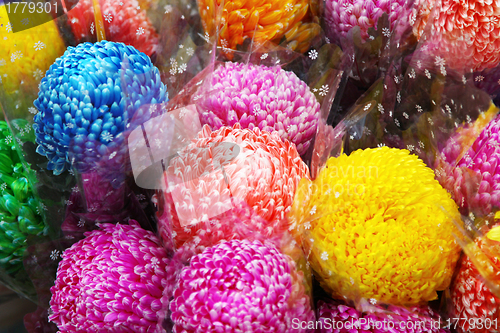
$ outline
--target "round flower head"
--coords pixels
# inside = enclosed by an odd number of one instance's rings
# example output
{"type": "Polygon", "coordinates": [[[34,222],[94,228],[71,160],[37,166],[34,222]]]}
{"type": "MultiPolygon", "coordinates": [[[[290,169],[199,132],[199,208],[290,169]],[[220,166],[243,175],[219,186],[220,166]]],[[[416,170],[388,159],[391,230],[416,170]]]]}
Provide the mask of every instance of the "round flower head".
{"type": "MultiPolygon", "coordinates": [[[[213,132],[205,125],[197,139],[181,151],[171,160],[166,172],[165,210],[159,218],[159,230],[168,230],[172,224],[176,244],[180,245],[196,236],[200,227],[209,223],[208,219],[219,215],[232,208],[234,201],[245,203],[267,222],[260,229],[269,234],[275,230],[283,228],[283,219],[291,207],[296,187],[301,178],[308,177],[308,168],[300,158],[294,145],[281,140],[277,132],[269,133],[256,128],[252,130],[241,129],[238,123],[233,128],[225,127],[213,132]]],[[[161,235],[165,238],[165,233],[161,235]]]]}
{"type": "MultiPolygon", "coordinates": [[[[285,2],[266,0],[255,2],[229,0],[224,2],[224,8],[220,10],[222,14],[220,21],[219,46],[229,49],[236,50],[238,45],[242,45],[245,40],[253,40],[257,45],[261,45],[268,41],[280,42],[284,37],[288,43],[288,47],[299,52],[305,52],[309,47],[309,42],[320,33],[320,27],[316,24],[306,22],[307,14],[311,15],[309,2],[305,0],[292,0],[285,2]]],[[[219,21],[216,17],[220,3],[213,0],[199,0],[198,5],[202,23],[206,33],[211,34],[216,31],[215,23],[219,21]]]]}
{"type": "Polygon", "coordinates": [[[330,39],[337,40],[344,36],[354,27],[359,26],[361,33],[361,37],[365,39],[368,37],[368,29],[376,26],[378,19],[385,13],[388,13],[391,26],[406,13],[404,8],[406,1],[404,0],[389,1],[385,0],[326,0],[325,19],[330,39]]]}
{"type": "Polygon", "coordinates": [[[305,245],[310,248],[309,260],[323,288],[336,297],[342,296],[353,299],[357,295],[396,305],[411,305],[437,298],[436,291],[445,289],[449,284],[460,249],[453,238],[454,222],[452,218],[460,219],[457,206],[448,194],[434,178],[434,173],[418,157],[405,150],[383,148],[360,150],[335,158],[330,158],[315,180],[298,188],[291,215],[292,223],[298,223],[303,228],[305,245]]]}
{"type": "Polygon", "coordinates": [[[93,44],[87,43],[80,44],[76,47],[69,47],[63,56],[57,59],[41,82],[38,98],[34,103],[39,112],[34,119],[34,127],[38,146],[36,151],[49,159],[48,168],[58,175],[72,166],[81,172],[85,172],[104,157],[119,160],[118,164],[124,163],[124,133],[128,126],[142,123],[152,116],[147,110],[146,105],[165,102],[167,98],[166,88],[161,81],[158,69],[152,65],[149,57],[128,45],[104,41],[93,44]]]}
{"type": "Polygon", "coordinates": [[[500,8],[495,1],[480,1],[476,0],[468,1],[442,0],[439,6],[435,6],[436,2],[432,0],[421,0],[420,9],[417,15],[414,30],[419,38],[423,34],[425,25],[433,11],[432,20],[433,36],[437,37],[436,46],[442,50],[446,50],[446,60],[450,65],[467,70],[472,69],[476,71],[494,67],[500,62],[500,12],[500,8]],[[435,7],[432,11],[429,9],[435,7]]]}
{"type": "MultiPolygon", "coordinates": [[[[453,317],[461,318],[462,324],[458,328],[458,332],[471,332],[475,333],[490,332],[492,333],[498,330],[494,327],[494,323],[500,316],[500,299],[493,294],[489,288],[485,285],[484,281],[479,272],[470,259],[470,258],[464,255],[460,261],[458,272],[450,287],[453,309],[453,317]],[[492,321],[493,325],[485,325],[488,321],[492,321]],[[484,325],[478,326],[480,320],[484,325]]],[[[498,258],[493,258],[495,265],[499,268],[498,258]]]]}
{"type": "MultiPolygon", "coordinates": [[[[39,213],[40,205],[38,201],[34,196],[29,182],[27,177],[28,170],[25,169],[20,160],[15,145],[15,140],[5,121],[0,121],[0,270],[10,274],[15,274],[23,269],[23,257],[27,248],[26,240],[29,235],[42,236],[45,231],[45,226],[39,213]]],[[[18,128],[25,128],[30,126],[27,121],[17,120],[11,123],[18,128]]]]}
{"type": "Polygon", "coordinates": [[[161,325],[168,309],[168,301],[172,294],[175,281],[175,268],[167,257],[157,238],[152,232],[144,230],[135,225],[124,225],[102,224],[101,229],[86,233],[86,238],[76,243],[64,252],[62,261],[59,263],[55,285],[51,288],[52,296],[50,303],[52,313],[48,319],[55,323],[61,332],[164,332],[161,325]]]}
{"type": "Polygon", "coordinates": [[[407,308],[396,306],[390,306],[386,309],[381,306],[374,306],[372,311],[361,312],[352,307],[347,305],[340,301],[329,300],[328,303],[320,300],[317,306],[317,320],[322,324],[317,331],[319,333],[327,333],[340,332],[334,328],[341,326],[345,329],[339,331],[352,333],[361,332],[365,333],[370,332],[382,333],[389,332],[414,332],[445,333],[450,330],[441,329],[439,325],[434,324],[440,321],[439,317],[435,315],[430,307],[426,306],[407,308]]]}
{"type": "MultiPolygon", "coordinates": [[[[106,40],[116,42],[121,42],[127,45],[131,45],[150,57],[158,48],[159,37],[147,16],[145,11],[140,8],[138,1],[134,0],[122,0],[118,1],[106,0],[99,0],[100,9],[103,16],[102,20],[104,27],[104,31],[106,40]]],[[[96,41],[99,33],[95,28],[94,10],[92,0],[79,0],[77,5],[67,13],[69,23],[77,42],[81,42],[85,40],[96,41]]]]}
{"type": "Polygon", "coordinates": [[[443,177],[442,182],[446,188],[451,189],[454,194],[454,199],[461,208],[467,209],[487,215],[491,212],[493,208],[500,208],[500,148],[498,143],[500,139],[500,117],[497,117],[489,122],[479,135],[475,129],[480,125],[481,120],[471,128],[462,130],[448,142],[443,151],[444,162],[453,168],[443,177]],[[464,177],[463,172],[460,168],[471,170],[479,183],[479,187],[472,193],[466,193],[467,185],[464,177]],[[466,153],[460,159],[460,154],[465,147],[470,147],[466,153]],[[474,142],[470,145],[471,141],[476,138],[474,142]]]}
{"type": "Polygon", "coordinates": [[[209,125],[213,131],[223,126],[231,126],[238,122],[244,128],[252,129],[256,127],[269,132],[276,130],[282,138],[295,144],[300,155],[306,153],[315,133],[319,115],[320,105],[307,85],[292,72],[283,71],[279,66],[271,68],[264,66],[229,63],[225,63],[216,70],[212,77],[212,86],[213,94],[209,94],[203,99],[198,108],[202,122],[209,125]]]}
{"type": "Polygon", "coordinates": [[[272,245],[265,245],[258,241],[235,240],[221,243],[204,251],[192,259],[189,267],[183,269],[170,306],[175,333],[250,332],[258,333],[271,332],[308,332],[293,325],[293,320],[306,321],[314,320],[314,313],[311,308],[309,296],[305,292],[303,273],[297,270],[293,260],[280,252],[272,245]]]}

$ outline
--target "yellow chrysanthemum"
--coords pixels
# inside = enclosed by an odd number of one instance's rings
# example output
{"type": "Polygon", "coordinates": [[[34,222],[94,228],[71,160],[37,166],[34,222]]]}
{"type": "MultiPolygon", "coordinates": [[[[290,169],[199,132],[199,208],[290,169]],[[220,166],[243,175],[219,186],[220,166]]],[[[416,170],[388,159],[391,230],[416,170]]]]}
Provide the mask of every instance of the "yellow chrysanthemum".
{"type": "Polygon", "coordinates": [[[448,287],[460,249],[453,237],[454,220],[460,221],[457,205],[435,179],[433,171],[414,155],[410,155],[408,151],[384,147],[375,149],[358,150],[351,154],[329,159],[326,166],[312,183],[304,179],[298,189],[290,217],[292,222],[300,224],[306,247],[309,251],[309,260],[322,286],[334,296],[346,296],[352,300],[360,297],[371,298],[398,305],[411,305],[437,298],[437,291],[448,287]]]}
{"type": "MultiPolygon", "coordinates": [[[[15,116],[24,116],[29,115],[27,108],[31,106],[38,93],[38,85],[48,69],[55,59],[63,54],[65,50],[65,45],[59,34],[56,24],[52,20],[46,23],[29,29],[14,33],[5,8],[2,4],[0,7],[0,89],[4,90],[5,96],[12,99],[11,103],[5,111],[15,116]]],[[[5,106],[6,101],[3,101],[5,106]]]]}
{"type": "Polygon", "coordinates": [[[289,48],[301,52],[306,52],[313,38],[319,34],[321,30],[320,26],[311,19],[312,15],[309,0],[253,0],[249,1],[239,0],[230,0],[224,1],[224,7],[220,10],[221,0],[199,0],[198,4],[203,26],[207,34],[215,33],[216,13],[221,12],[220,24],[219,45],[229,49],[236,49],[237,45],[242,45],[245,39],[254,39],[255,45],[262,45],[267,41],[279,42],[285,38],[289,48]]]}

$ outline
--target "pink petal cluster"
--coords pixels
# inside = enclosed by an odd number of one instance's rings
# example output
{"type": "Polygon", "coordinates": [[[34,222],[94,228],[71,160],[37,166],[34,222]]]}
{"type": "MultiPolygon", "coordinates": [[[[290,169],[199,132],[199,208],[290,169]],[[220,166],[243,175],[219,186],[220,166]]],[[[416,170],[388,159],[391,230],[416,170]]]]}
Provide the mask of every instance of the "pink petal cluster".
{"type": "Polygon", "coordinates": [[[324,17],[327,25],[327,32],[333,41],[345,36],[353,27],[359,26],[361,33],[361,37],[365,39],[368,37],[368,29],[376,26],[378,20],[384,13],[388,14],[392,28],[395,22],[407,13],[404,8],[406,0],[397,0],[393,1],[385,0],[326,0],[324,17]]]}
{"type": "Polygon", "coordinates": [[[500,117],[497,117],[488,124],[477,138],[469,149],[461,159],[457,162],[460,152],[464,148],[462,142],[455,140],[451,140],[442,152],[445,160],[450,166],[443,186],[452,191],[454,199],[460,207],[479,211],[483,214],[489,214],[493,208],[500,208],[500,143],[500,117]],[[476,182],[480,182],[478,188],[468,192],[468,186],[476,182]],[[468,174],[466,170],[472,171],[472,175],[468,174]]]}
{"type": "Polygon", "coordinates": [[[235,240],[221,243],[204,251],[192,259],[190,266],[183,269],[170,306],[175,333],[201,332],[206,333],[225,333],[248,332],[258,333],[271,332],[275,333],[308,332],[293,325],[293,321],[314,321],[314,313],[311,308],[310,297],[306,294],[302,272],[297,271],[294,261],[271,245],[265,245],[259,241],[246,241],[235,240]]]}
{"type": "Polygon", "coordinates": [[[179,152],[177,157],[172,159],[164,177],[166,182],[163,193],[162,206],[158,214],[159,228],[163,240],[169,244],[171,229],[176,246],[195,239],[201,231],[210,234],[221,232],[221,238],[231,239],[232,228],[216,230],[218,223],[231,223],[231,218],[223,218],[213,226],[209,219],[220,215],[234,207],[235,203],[243,202],[265,220],[260,229],[264,234],[270,235],[277,230],[286,229],[285,214],[290,210],[298,183],[302,177],[309,178],[308,168],[301,159],[294,145],[287,141],[282,141],[277,132],[268,133],[259,129],[241,129],[241,125],[237,124],[232,127],[224,127],[212,132],[206,124],[196,140],[179,152]]]}
{"type": "Polygon", "coordinates": [[[213,92],[207,94],[198,106],[201,120],[203,124],[208,124],[213,131],[225,126],[232,126],[238,122],[243,128],[252,129],[256,127],[269,132],[276,130],[282,138],[295,144],[300,155],[306,153],[315,134],[319,116],[320,104],[305,82],[301,81],[293,72],[285,71],[278,66],[271,67],[249,64],[242,64],[227,62],[216,69],[211,80],[213,92]]]}
{"type": "Polygon", "coordinates": [[[418,36],[422,35],[424,24],[432,17],[433,30],[431,34],[437,38],[436,43],[437,51],[446,49],[448,53],[443,53],[451,66],[457,68],[462,68],[466,70],[472,69],[476,71],[494,67],[500,63],[500,7],[498,2],[490,0],[441,0],[437,6],[435,0],[422,0],[421,8],[416,18],[419,27],[418,36]],[[432,15],[430,17],[432,7],[435,7],[432,15]]]}
{"type": "Polygon", "coordinates": [[[160,246],[159,240],[152,232],[141,229],[138,225],[102,224],[99,229],[86,233],[86,238],[76,243],[63,253],[62,260],[59,264],[55,284],[51,289],[52,295],[50,302],[51,313],[49,320],[57,324],[60,332],[163,332],[161,325],[167,313],[169,299],[172,294],[175,283],[175,267],[167,257],[166,251],[160,246]]]}
{"type": "Polygon", "coordinates": [[[318,328],[316,332],[321,333],[366,333],[371,332],[378,333],[393,332],[413,332],[446,333],[450,330],[440,328],[440,324],[445,324],[432,310],[430,307],[426,306],[407,308],[391,305],[386,308],[376,305],[370,312],[360,312],[356,308],[349,306],[342,302],[334,300],[325,301],[319,300],[317,306],[318,328]]]}

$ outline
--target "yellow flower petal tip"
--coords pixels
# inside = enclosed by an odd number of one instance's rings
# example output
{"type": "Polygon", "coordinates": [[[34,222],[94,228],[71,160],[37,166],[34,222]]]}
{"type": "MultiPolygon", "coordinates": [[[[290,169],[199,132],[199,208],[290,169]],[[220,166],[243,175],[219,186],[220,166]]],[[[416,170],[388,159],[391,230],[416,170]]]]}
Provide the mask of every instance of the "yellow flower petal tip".
{"type": "Polygon", "coordinates": [[[443,290],[449,285],[460,250],[453,236],[455,229],[454,220],[460,220],[458,208],[448,192],[435,180],[434,172],[417,157],[405,150],[384,147],[356,151],[351,154],[329,159],[315,180],[311,182],[303,181],[299,186],[290,217],[298,226],[309,254],[309,261],[323,288],[336,297],[345,296],[353,300],[359,297],[372,298],[396,305],[410,305],[437,299],[437,290],[443,290]]]}
{"type": "MultiPolygon", "coordinates": [[[[490,229],[486,235],[487,238],[494,241],[500,241],[500,226],[495,226],[491,230],[490,229]]],[[[498,211],[495,215],[495,219],[497,219],[499,215],[499,213],[498,211]]]]}

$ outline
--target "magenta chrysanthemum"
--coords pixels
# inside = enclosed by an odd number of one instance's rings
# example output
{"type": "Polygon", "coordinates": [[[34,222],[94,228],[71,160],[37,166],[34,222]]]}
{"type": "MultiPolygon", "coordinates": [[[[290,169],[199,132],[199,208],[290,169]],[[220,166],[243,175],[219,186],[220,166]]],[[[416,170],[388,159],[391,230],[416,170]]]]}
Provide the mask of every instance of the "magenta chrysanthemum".
{"type": "Polygon", "coordinates": [[[457,162],[462,149],[464,148],[462,143],[451,139],[443,151],[444,160],[455,168],[450,173],[444,181],[450,184],[445,188],[454,190],[454,198],[459,205],[463,208],[481,212],[485,214],[489,214],[493,208],[500,208],[500,202],[500,117],[496,117],[483,130],[463,157],[457,162]],[[478,189],[472,194],[466,192],[467,188],[466,180],[463,169],[471,169],[475,177],[472,181],[480,181],[478,189]]]}
{"type": "Polygon", "coordinates": [[[386,12],[389,16],[391,27],[402,15],[406,15],[404,8],[406,1],[402,0],[391,1],[385,0],[326,0],[325,19],[327,26],[329,37],[335,40],[345,36],[354,26],[359,26],[361,31],[361,35],[364,39],[368,37],[368,29],[376,26],[378,19],[386,12]]]}
{"type": "Polygon", "coordinates": [[[58,268],[55,284],[51,289],[52,295],[50,303],[52,314],[48,319],[56,324],[61,332],[163,332],[161,325],[168,309],[168,301],[171,296],[175,282],[175,268],[167,257],[166,252],[160,245],[158,238],[152,232],[141,229],[138,225],[102,224],[101,229],[86,233],[86,238],[76,243],[64,252],[58,268]]]}
{"type": "Polygon", "coordinates": [[[373,306],[378,311],[361,312],[351,307],[340,301],[329,300],[328,302],[318,301],[317,310],[318,323],[316,324],[318,333],[365,333],[369,332],[380,333],[392,332],[393,333],[400,332],[404,333],[411,332],[445,333],[450,331],[445,329],[440,328],[440,323],[444,323],[433,312],[431,308],[422,306],[418,307],[407,308],[396,306],[390,306],[386,309],[379,306],[373,306]]]}
{"type": "Polygon", "coordinates": [[[297,271],[293,260],[270,245],[265,245],[258,241],[244,241],[235,240],[228,242],[224,242],[210,248],[192,259],[190,266],[183,269],[180,276],[179,284],[174,293],[174,298],[170,305],[175,333],[234,333],[238,332],[273,333],[307,332],[307,330],[295,327],[292,320],[307,321],[314,320],[314,314],[310,305],[310,298],[305,292],[302,272],[297,271]]]}
{"type": "Polygon", "coordinates": [[[225,126],[232,126],[237,122],[244,128],[252,129],[256,127],[269,132],[276,130],[282,138],[295,144],[298,152],[302,155],[307,152],[316,131],[320,108],[320,104],[305,82],[301,81],[293,72],[284,71],[278,66],[270,67],[248,64],[241,64],[228,62],[216,69],[211,80],[213,93],[207,95],[201,102],[198,108],[202,123],[209,125],[213,131],[225,126]]]}
{"type": "Polygon", "coordinates": [[[289,228],[284,219],[286,213],[290,210],[298,183],[302,177],[309,178],[309,170],[300,157],[295,147],[287,141],[282,141],[277,132],[270,133],[258,129],[241,129],[238,123],[233,128],[225,127],[213,132],[206,125],[200,133],[199,137],[181,151],[171,161],[165,175],[166,181],[164,195],[163,209],[158,215],[160,232],[164,241],[170,243],[169,231],[171,227],[177,247],[195,238],[199,231],[210,224],[209,219],[217,216],[232,208],[234,201],[245,203],[267,222],[259,229],[266,234],[271,234],[275,231],[289,228]]]}

